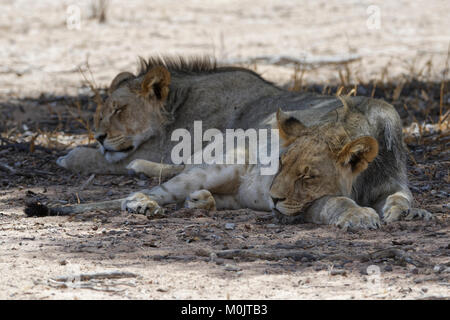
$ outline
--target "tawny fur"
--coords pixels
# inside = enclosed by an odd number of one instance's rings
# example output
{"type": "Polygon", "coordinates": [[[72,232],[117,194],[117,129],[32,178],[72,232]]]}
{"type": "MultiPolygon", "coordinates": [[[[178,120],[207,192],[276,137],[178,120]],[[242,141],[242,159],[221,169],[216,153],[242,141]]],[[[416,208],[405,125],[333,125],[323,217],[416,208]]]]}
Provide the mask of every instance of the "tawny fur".
{"type": "MultiPolygon", "coordinates": [[[[422,217],[428,219],[431,215],[423,210],[411,209],[412,197],[407,185],[405,158],[405,147],[402,140],[401,123],[398,115],[393,107],[382,101],[364,98],[353,98],[345,100],[345,107],[339,99],[318,97],[315,104],[295,109],[289,113],[273,112],[266,117],[265,122],[278,127],[286,141],[286,149],[281,150],[281,164],[275,176],[261,176],[258,165],[228,165],[186,166],[181,173],[158,187],[136,193],[122,201],[122,209],[151,216],[162,213],[162,206],[171,203],[183,203],[188,196],[200,191],[205,199],[214,199],[216,210],[247,208],[270,211],[287,216],[301,216],[304,220],[316,223],[333,224],[343,228],[378,228],[382,220],[389,222],[404,218],[422,217]]],[[[141,166],[153,166],[153,172],[159,165],[155,163],[144,161],[141,166]]]]}

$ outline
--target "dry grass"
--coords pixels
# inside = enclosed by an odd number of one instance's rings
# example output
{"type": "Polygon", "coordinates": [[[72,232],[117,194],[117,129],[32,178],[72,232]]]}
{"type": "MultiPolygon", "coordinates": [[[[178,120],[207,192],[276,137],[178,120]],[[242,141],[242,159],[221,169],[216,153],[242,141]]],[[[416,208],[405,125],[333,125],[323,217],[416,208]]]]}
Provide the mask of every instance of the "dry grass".
{"type": "MultiPolygon", "coordinates": [[[[431,130],[436,130],[447,135],[449,128],[449,104],[450,98],[448,77],[450,57],[450,45],[446,61],[442,69],[442,79],[437,82],[432,72],[433,66],[430,59],[421,64],[414,60],[405,64],[405,73],[401,76],[393,79],[389,78],[389,71],[392,61],[388,62],[380,71],[379,75],[367,81],[363,81],[361,76],[362,72],[359,62],[346,63],[332,67],[336,72],[338,81],[321,84],[308,82],[308,72],[320,72],[321,68],[311,69],[299,64],[294,65],[291,81],[286,87],[292,91],[303,91],[331,95],[357,95],[383,99],[395,106],[404,122],[406,135],[414,136],[418,143],[424,143],[422,137],[431,130]]],[[[30,151],[34,151],[36,144],[48,148],[55,148],[59,149],[71,147],[80,141],[63,141],[64,132],[78,124],[84,133],[84,141],[88,144],[94,143],[94,132],[92,119],[93,113],[92,105],[98,106],[102,104],[105,93],[96,83],[88,61],[78,69],[83,79],[83,85],[90,89],[91,103],[85,99],[77,98],[63,99],[64,110],[48,103],[48,108],[50,128],[40,128],[41,124],[35,123],[34,134],[25,134],[22,123],[7,123],[3,118],[0,124],[1,137],[13,141],[30,143],[30,151]]],[[[258,67],[255,63],[246,67],[258,72],[258,67]]]]}
{"type": "Polygon", "coordinates": [[[105,23],[107,20],[107,12],[109,4],[109,0],[92,0],[91,5],[91,14],[90,18],[92,19],[96,19],[99,23],[105,23]]]}

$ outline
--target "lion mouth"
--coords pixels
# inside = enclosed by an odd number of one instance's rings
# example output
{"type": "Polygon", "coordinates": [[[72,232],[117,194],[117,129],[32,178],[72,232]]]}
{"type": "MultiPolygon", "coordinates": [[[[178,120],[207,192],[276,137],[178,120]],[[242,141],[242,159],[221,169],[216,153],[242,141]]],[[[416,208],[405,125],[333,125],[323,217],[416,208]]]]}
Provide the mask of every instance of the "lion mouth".
{"type": "Polygon", "coordinates": [[[277,208],[275,205],[271,210],[277,213],[280,214],[287,216],[297,216],[302,214],[305,213],[314,201],[311,201],[306,203],[297,209],[294,210],[296,211],[287,210],[285,210],[289,208],[277,208]]]}
{"type": "Polygon", "coordinates": [[[104,147],[105,152],[118,153],[124,153],[132,151],[134,148],[133,146],[129,146],[129,147],[117,150],[113,150],[105,148],[104,147]]]}
{"type": "Polygon", "coordinates": [[[275,207],[271,209],[273,210],[272,211],[279,214],[286,216],[294,216],[298,215],[302,213],[302,210],[296,211],[295,212],[283,210],[282,208],[279,209],[275,207]]]}

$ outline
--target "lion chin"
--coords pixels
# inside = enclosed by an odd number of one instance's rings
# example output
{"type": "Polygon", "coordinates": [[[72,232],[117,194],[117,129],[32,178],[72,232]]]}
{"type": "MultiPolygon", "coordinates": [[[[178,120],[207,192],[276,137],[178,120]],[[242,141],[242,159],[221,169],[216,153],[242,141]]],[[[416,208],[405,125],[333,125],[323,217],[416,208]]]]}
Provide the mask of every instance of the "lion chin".
{"type": "Polygon", "coordinates": [[[280,206],[272,206],[272,212],[280,214],[287,216],[291,216],[292,217],[297,216],[302,214],[303,212],[302,208],[296,209],[295,210],[284,208],[280,206]]]}

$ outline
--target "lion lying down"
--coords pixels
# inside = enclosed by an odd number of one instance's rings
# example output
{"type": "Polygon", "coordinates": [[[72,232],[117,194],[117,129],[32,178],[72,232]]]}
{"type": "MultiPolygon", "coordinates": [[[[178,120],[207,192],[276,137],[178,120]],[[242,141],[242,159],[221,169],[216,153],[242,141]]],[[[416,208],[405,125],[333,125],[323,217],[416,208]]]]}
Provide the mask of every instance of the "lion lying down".
{"type": "MultiPolygon", "coordinates": [[[[294,117],[278,110],[274,123],[279,130],[285,146],[280,153],[280,161],[276,175],[262,176],[257,165],[214,165],[185,167],[181,173],[159,186],[133,194],[124,199],[49,209],[44,214],[69,214],[98,209],[121,209],[153,217],[163,213],[162,205],[184,202],[186,207],[213,210],[249,208],[255,210],[272,211],[277,214],[300,217],[305,221],[322,224],[330,224],[345,228],[377,229],[383,221],[387,223],[401,219],[431,218],[431,214],[424,210],[411,208],[412,196],[407,184],[405,161],[405,148],[403,143],[400,120],[394,108],[388,104],[378,100],[368,99],[346,98],[340,107],[326,112],[309,127],[300,122],[302,111],[298,111],[294,117]]],[[[156,171],[159,164],[142,160],[140,168],[156,171]]],[[[28,214],[33,214],[39,207],[28,207],[28,214]]]]}

